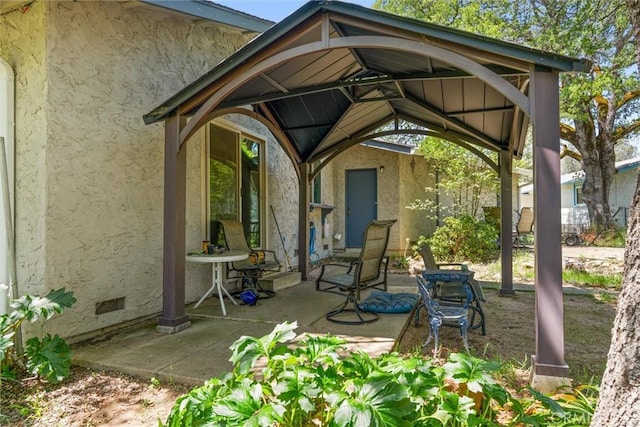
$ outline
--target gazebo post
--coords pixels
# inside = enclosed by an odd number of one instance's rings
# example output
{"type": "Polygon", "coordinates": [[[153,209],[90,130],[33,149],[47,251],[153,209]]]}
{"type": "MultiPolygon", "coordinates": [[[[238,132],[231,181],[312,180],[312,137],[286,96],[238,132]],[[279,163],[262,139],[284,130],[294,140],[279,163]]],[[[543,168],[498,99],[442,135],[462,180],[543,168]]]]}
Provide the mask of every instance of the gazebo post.
{"type": "Polygon", "coordinates": [[[535,298],[536,352],[532,359],[532,386],[541,391],[552,391],[567,381],[569,369],[564,359],[562,260],[560,207],[560,171],[559,88],[558,73],[532,67],[531,76],[531,112],[533,124],[535,244],[535,298]]]}
{"type": "Polygon", "coordinates": [[[310,185],[309,181],[310,169],[310,163],[304,162],[299,164],[300,169],[299,182],[299,230],[298,234],[299,238],[298,247],[298,268],[301,273],[302,280],[308,280],[310,267],[309,262],[309,245],[310,233],[309,220],[310,198],[310,185]]]}
{"type": "Polygon", "coordinates": [[[186,209],[186,170],[187,144],[180,144],[180,132],[186,124],[186,119],[179,115],[174,115],[166,119],[165,126],[164,204],[163,265],[163,310],[158,322],[157,331],[168,334],[178,332],[189,327],[191,323],[185,313],[185,231],[186,209]]]}
{"type": "Polygon", "coordinates": [[[500,204],[500,229],[501,257],[502,261],[501,266],[501,286],[499,292],[500,296],[514,295],[513,282],[513,250],[512,227],[512,187],[513,183],[512,164],[512,153],[508,150],[502,150],[499,157],[500,177],[501,183],[500,204]]]}

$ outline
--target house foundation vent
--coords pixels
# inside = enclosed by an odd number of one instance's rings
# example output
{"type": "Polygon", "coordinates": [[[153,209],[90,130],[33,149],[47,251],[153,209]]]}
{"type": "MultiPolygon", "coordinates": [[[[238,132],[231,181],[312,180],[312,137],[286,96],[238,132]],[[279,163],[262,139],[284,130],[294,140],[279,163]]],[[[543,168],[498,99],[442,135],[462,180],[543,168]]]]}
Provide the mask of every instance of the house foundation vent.
{"type": "Polygon", "coordinates": [[[118,310],[124,309],[125,303],[125,297],[122,297],[114,299],[98,302],[96,303],[95,314],[98,315],[118,310]]]}

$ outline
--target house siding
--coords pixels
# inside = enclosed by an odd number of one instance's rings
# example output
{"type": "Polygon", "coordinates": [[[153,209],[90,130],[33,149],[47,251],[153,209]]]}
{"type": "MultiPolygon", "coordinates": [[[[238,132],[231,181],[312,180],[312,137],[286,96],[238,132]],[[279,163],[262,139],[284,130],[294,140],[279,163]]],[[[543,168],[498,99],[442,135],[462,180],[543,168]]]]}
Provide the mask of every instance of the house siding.
{"type": "MultiPolygon", "coordinates": [[[[167,13],[148,7],[125,8],[122,2],[34,2],[26,13],[12,12],[2,17],[10,37],[7,47],[16,51],[7,56],[17,75],[17,219],[18,279],[22,292],[41,294],[63,286],[73,291],[79,302],[62,316],[47,323],[46,331],[70,337],[156,313],[161,310],[162,286],[164,130],[163,125],[144,126],[142,115],[194,80],[248,41],[249,36],[212,23],[167,13]],[[99,315],[94,314],[96,302],[125,297],[125,309],[99,315]]],[[[199,171],[189,169],[188,192],[200,191],[199,171]]],[[[188,156],[190,165],[202,162],[197,145],[189,141],[188,156]]],[[[187,289],[187,298],[194,298],[202,291],[198,286],[187,289]]],[[[201,208],[189,205],[187,215],[193,216],[193,210],[201,208]]]]}
{"type": "Polygon", "coordinates": [[[18,10],[0,16],[0,54],[13,68],[15,75],[15,139],[16,143],[15,166],[15,227],[16,242],[17,286],[20,293],[40,293],[45,279],[46,261],[45,218],[46,194],[45,187],[46,179],[46,150],[48,127],[46,49],[47,43],[45,6],[44,2],[34,2],[27,13],[23,13],[18,10]]]}

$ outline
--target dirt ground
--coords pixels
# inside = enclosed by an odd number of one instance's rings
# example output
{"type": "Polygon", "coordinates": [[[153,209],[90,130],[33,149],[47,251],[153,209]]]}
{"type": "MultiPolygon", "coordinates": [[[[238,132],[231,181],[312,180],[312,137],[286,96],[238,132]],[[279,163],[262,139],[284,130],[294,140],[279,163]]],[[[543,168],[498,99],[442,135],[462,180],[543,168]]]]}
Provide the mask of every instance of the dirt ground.
{"type": "MultiPolygon", "coordinates": [[[[564,294],[564,322],[565,360],[569,366],[571,378],[578,382],[586,382],[593,378],[599,380],[604,372],[616,307],[615,292],[593,288],[590,295],[564,294]]],[[[535,296],[532,286],[530,291],[516,291],[515,296],[499,296],[495,286],[485,290],[487,301],[482,305],[486,315],[486,336],[481,335],[480,329],[469,331],[469,343],[473,354],[479,357],[499,360],[526,368],[530,366],[530,358],[535,352],[535,296]]],[[[582,269],[588,272],[608,275],[623,272],[623,248],[575,247],[564,247],[563,252],[563,265],[582,269]]],[[[432,355],[433,343],[423,349],[422,344],[428,336],[428,328],[423,310],[418,328],[411,321],[400,341],[399,350],[403,352],[419,351],[426,355],[432,355]]],[[[464,350],[459,329],[446,327],[441,329],[441,341],[445,352],[464,350]]],[[[499,281],[495,271],[491,271],[480,265],[469,265],[479,281],[499,281]]],[[[525,263],[514,269],[514,282],[533,285],[526,277],[524,270],[533,269],[533,264],[525,263]]],[[[417,259],[409,269],[418,270],[423,266],[417,259]]]]}
{"type": "MultiPolygon", "coordinates": [[[[177,397],[187,391],[188,387],[177,384],[162,384],[115,373],[94,372],[74,367],[72,376],[59,385],[51,386],[32,379],[18,383],[5,380],[0,386],[0,425],[26,426],[158,426],[158,420],[165,421],[177,397]]],[[[530,355],[535,354],[534,313],[534,293],[522,291],[511,297],[499,297],[496,290],[486,289],[487,302],[483,305],[487,320],[487,334],[483,337],[479,330],[470,331],[469,338],[472,353],[480,357],[501,360],[526,369],[529,365],[530,355]]],[[[570,376],[578,382],[588,381],[591,377],[600,378],[604,369],[610,338],[610,332],[615,314],[615,301],[604,302],[591,296],[566,295],[564,300],[565,356],[570,369],[570,376]]],[[[565,254],[565,262],[579,262],[586,270],[621,272],[621,252],[599,252],[595,254],[565,254]]],[[[423,317],[418,328],[410,323],[400,340],[400,350],[406,352],[419,351],[428,356],[433,349],[433,343],[423,349],[421,344],[429,334],[423,317]]],[[[456,328],[442,328],[441,338],[445,351],[462,350],[462,341],[456,328]]],[[[485,271],[479,266],[472,266],[479,280],[494,280],[493,272],[485,271]]],[[[409,269],[419,268],[419,265],[411,265],[409,269]]],[[[517,282],[518,272],[514,270],[514,276],[517,282]]]]}
{"type": "MultiPolygon", "coordinates": [[[[496,292],[488,291],[487,301],[483,306],[486,316],[487,332],[484,337],[479,329],[469,332],[469,342],[472,354],[484,358],[501,360],[525,368],[530,365],[530,356],[535,353],[534,292],[516,292],[516,296],[504,297],[498,296],[496,292]]],[[[615,315],[615,305],[611,302],[600,302],[590,296],[574,295],[567,295],[564,302],[565,342],[565,359],[570,368],[570,376],[578,382],[588,381],[592,377],[600,379],[604,370],[610,341],[610,333],[615,315]]],[[[433,341],[425,349],[421,345],[428,336],[428,328],[423,310],[418,328],[411,322],[400,342],[400,351],[405,352],[419,351],[429,356],[433,350],[433,341]]],[[[461,337],[458,328],[441,328],[441,342],[446,351],[464,351],[461,337]]]]}

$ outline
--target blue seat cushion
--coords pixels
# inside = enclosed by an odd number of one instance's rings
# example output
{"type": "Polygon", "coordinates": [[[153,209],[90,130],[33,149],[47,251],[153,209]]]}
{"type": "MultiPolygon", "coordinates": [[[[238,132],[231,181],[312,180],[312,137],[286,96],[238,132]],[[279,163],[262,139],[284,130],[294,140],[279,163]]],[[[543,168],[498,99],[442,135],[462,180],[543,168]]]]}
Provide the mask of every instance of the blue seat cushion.
{"type": "Polygon", "coordinates": [[[358,304],[362,310],[379,313],[409,313],[418,299],[418,295],[411,293],[390,293],[382,291],[374,290],[365,300],[358,304]]]}

